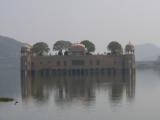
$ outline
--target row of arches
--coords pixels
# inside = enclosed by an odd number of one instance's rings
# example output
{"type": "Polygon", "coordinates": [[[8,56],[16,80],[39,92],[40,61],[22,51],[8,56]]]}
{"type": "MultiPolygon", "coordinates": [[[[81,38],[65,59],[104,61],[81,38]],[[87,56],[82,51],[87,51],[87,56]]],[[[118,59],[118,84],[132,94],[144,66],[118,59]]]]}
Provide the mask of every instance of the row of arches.
{"type": "Polygon", "coordinates": [[[129,70],[127,69],[122,69],[106,68],[96,68],[82,69],[76,68],[78,69],[42,69],[38,71],[36,71],[32,70],[32,74],[34,74],[38,72],[39,73],[42,75],[107,75],[109,76],[121,74],[123,75],[124,74],[128,74],[129,72],[129,70]]]}

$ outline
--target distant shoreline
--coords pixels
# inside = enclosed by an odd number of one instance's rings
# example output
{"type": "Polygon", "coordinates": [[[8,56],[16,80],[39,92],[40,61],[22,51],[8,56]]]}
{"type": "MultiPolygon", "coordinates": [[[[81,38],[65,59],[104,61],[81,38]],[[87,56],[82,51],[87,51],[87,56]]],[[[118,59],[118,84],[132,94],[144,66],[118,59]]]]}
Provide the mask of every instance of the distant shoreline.
{"type": "Polygon", "coordinates": [[[156,69],[160,69],[160,62],[156,61],[136,61],[136,68],[141,69],[154,69],[152,68],[156,69]]]}

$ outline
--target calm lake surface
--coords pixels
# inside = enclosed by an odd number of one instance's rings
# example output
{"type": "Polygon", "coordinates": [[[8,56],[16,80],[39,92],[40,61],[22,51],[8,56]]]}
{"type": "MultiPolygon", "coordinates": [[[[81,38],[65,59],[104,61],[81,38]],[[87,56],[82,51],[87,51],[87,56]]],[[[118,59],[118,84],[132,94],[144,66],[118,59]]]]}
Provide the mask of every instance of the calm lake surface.
{"type": "Polygon", "coordinates": [[[136,70],[136,75],[128,78],[122,78],[118,76],[115,77],[97,76],[80,77],[70,76],[66,77],[60,76],[59,77],[53,76],[44,77],[40,76],[30,77],[31,76],[26,77],[21,80],[19,68],[4,68],[0,70],[0,96],[12,97],[17,99],[20,102],[14,106],[14,102],[6,103],[0,103],[0,120],[99,120],[140,120],[159,120],[160,118],[160,71],[150,70],[136,70]]]}

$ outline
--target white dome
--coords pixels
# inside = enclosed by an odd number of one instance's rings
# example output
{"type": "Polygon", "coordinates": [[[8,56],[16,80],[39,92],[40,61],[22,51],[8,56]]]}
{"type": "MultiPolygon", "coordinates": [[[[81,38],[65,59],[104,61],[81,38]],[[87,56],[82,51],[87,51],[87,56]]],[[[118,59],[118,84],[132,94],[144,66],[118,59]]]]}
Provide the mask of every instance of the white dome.
{"type": "Polygon", "coordinates": [[[33,47],[29,44],[25,43],[24,44],[22,47],[29,48],[33,47]]]}
{"type": "Polygon", "coordinates": [[[73,44],[70,48],[69,50],[72,51],[86,51],[86,49],[84,45],[82,44],[78,44],[80,43],[77,44],[73,44]]]}
{"type": "Polygon", "coordinates": [[[82,44],[77,43],[79,44],[74,44],[69,48],[69,52],[73,55],[85,55],[87,50],[86,49],[84,45],[82,44]]]}

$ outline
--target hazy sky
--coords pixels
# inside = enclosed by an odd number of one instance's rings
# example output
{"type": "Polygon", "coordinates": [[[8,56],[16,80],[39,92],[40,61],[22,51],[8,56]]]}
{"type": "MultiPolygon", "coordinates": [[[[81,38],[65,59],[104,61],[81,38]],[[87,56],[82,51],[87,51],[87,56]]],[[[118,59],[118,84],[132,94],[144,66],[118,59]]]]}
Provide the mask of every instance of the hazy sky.
{"type": "Polygon", "coordinates": [[[20,41],[25,42],[32,44],[39,41],[44,41],[51,45],[57,40],[70,40],[74,42],[78,42],[84,39],[88,39],[93,41],[96,45],[98,51],[104,51],[108,43],[113,40],[116,40],[122,43],[123,45],[131,41],[135,44],[139,44],[147,42],[152,42],[160,46],[160,0],[0,0],[0,34],[7,36],[12,37],[20,41]]]}

